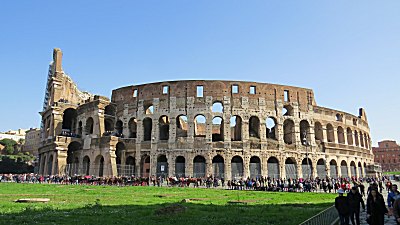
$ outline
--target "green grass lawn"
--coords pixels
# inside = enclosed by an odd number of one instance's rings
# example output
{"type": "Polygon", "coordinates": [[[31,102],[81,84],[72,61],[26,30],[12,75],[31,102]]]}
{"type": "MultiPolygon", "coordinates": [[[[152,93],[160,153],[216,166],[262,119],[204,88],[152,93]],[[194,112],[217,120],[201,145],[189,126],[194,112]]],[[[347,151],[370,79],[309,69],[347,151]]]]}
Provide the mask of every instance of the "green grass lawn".
{"type": "Polygon", "coordinates": [[[213,189],[178,188],[94,186],[72,186],[41,184],[26,184],[0,183],[0,224],[119,224],[187,224],[191,225],[198,224],[205,224],[209,225],[220,224],[228,225],[233,224],[263,224],[296,225],[333,204],[336,195],[332,194],[312,193],[281,193],[246,191],[237,191],[213,189]],[[17,203],[13,201],[20,198],[50,198],[50,203],[17,203]],[[228,201],[238,201],[245,202],[241,204],[229,204],[228,201]],[[187,202],[181,203],[182,199],[192,199],[187,202]]]}
{"type": "Polygon", "coordinates": [[[392,172],[384,172],[385,175],[400,175],[400,171],[394,171],[392,172]]]}

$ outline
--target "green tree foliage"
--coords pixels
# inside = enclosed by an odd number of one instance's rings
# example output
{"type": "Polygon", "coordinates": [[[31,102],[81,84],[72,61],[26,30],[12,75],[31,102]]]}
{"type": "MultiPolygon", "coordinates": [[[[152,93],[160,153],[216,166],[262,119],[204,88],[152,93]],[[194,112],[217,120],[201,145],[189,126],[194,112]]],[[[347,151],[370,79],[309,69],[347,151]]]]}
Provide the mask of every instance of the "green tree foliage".
{"type": "Polygon", "coordinates": [[[17,144],[17,142],[11,139],[2,139],[1,141],[0,139],[0,144],[4,146],[5,146],[5,150],[6,154],[13,154],[15,149],[15,147],[17,144]]]}

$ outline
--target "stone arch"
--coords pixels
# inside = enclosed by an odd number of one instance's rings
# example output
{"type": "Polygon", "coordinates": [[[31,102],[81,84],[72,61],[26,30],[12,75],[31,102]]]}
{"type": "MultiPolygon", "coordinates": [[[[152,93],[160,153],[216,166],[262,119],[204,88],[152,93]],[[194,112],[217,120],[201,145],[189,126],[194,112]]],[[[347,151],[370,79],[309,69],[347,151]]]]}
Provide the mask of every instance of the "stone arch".
{"type": "Polygon", "coordinates": [[[268,173],[268,177],[273,178],[278,178],[280,177],[279,162],[277,158],[273,156],[272,156],[268,158],[267,163],[268,173]]]}
{"type": "Polygon", "coordinates": [[[188,120],[186,115],[179,115],[176,119],[176,137],[187,137],[188,133],[188,120]]]}
{"type": "Polygon", "coordinates": [[[81,144],[78,142],[74,141],[72,142],[68,145],[67,156],[67,164],[71,164],[74,163],[74,158],[77,157],[77,151],[81,149],[81,144]]]}
{"type": "Polygon", "coordinates": [[[222,102],[218,101],[215,101],[212,106],[212,112],[215,113],[223,113],[224,109],[222,102]]]}
{"type": "Polygon", "coordinates": [[[340,126],[337,128],[337,131],[338,143],[343,144],[345,143],[344,132],[343,128],[340,126]]]}
{"type": "Polygon", "coordinates": [[[295,158],[291,157],[288,157],[285,161],[286,178],[289,179],[296,179],[297,177],[297,169],[296,162],[295,158]]]}
{"type": "Polygon", "coordinates": [[[146,115],[150,115],[154,114],[154,106],[151,104],[147,105],[144,106],[144,111],[146,115]]]}
{"type": "Polygon", "coordinates": [[[107,115],[115,116],[116,112],[116,108],[115,106],[110,104],[111,105],[108,105],[105,107],[104,114],[107,115]]]}
{"type": "Polygon", "coordinates": [[[82,137],[83,133],[83,125],[82,121],[79,121],[78,126],[78,137],[77,135],[78,138],[82,137]]]}
{"type": "Polygon", "coordinates": [[[149,177],[150,175],[150,156],[148,155],[143,155],[141,159],[140,174],[143,177],[149,177]]]}
{"type": "Polygon", "coordinates": [[[341,163],[341,176],[345,178],[348,177],[349,177],[347,163],[345,160],[342,160],[341,163]]]}
{"type": "Polygon", "coordinates": [[[309,145],[311,141],[310,137],[310,125],[308,121],[306,120],[301,120],[300,123],[300,138],[302,145],[309,145]]]}
{"type": "Polygon", "coordinates": [[[323,141],[323,130],[322,126],[320,122],[315,122],[314,127],[315,136],[315,140],[317,140],[321,142],[323,141]]]}
{"type": "Polygon", "coordinates": [[[327,141],[329,142],[333,142],[335,141],[334,134],[334,130],[333,126],[329,123],[326,125],[327,135],[327,141]]]}
{"type": "Polygon", "coordinates": [[[90,160],[89,155],[88,157],[87,155],[83,157],[83,163],[82,161],[83,167],[83,173],[86,175],[90,175],[90,160]]]}
{"type": "Polygon", "coordinates": [[[205,116],[200,114],[201,115],[197,115],[194,120],[194,136],[197,137],[205,137],[206,135],[206,118],[205,116]]]}
{"type": "Polygon", "coordinates": [[[213,142],[220,141],[224,141],[224,125],[223,120],[222,118],[217,116],[218,117],[214,117],[212,121],[212,140],[213,142]]]}
{"type": "Polygon", "coordinates": [[[250,173],[250,178],[260,178],[262,176],[261,173],[261,161],[259,157],[257,156],[252,156],[250,159],[250,163],[249,167],[250,173]]]}
{"type": "Polygon", "coordinates": [[[162,154],[157,157],[157,163],[156,176],[159,177],[161,177],[160,176],[164,178],[168,177],[168,173],[169,169],[168,166],[168,162],[167,158],[165,154],[162,154]]]}
{"type": "Polygon", "coordinates": [[[242,120],[240,116],[235,115],[230,118],[230,122],[231,136],[231,141],[241,141],[242,139],[242,120]]]}
{"type": "Polygon", "coordinates": [[[144,139],[142,140],[147,141],[151,141],[152,137],[152,119],[148,117],[147,117],[143,119],[143,135],[144,139]]]}
{"type": "Polygon", "coordinates": [[[185,177],[185,164],[186,166],[185,161],[185,157],[181,156],[177,156],[175,160],[175,176],[178,177],[185,177]]]}
{"type": "Polygon", "coordinates": [[[101,177],[104,175],[104,157],[102,155],[98,155],[95,159],[95,169],[99,170],[98,171],[98,176],[101,177]]]}
{"type": "Polygon", "coordinates": [[[45,154],[42,158],[41,169],[41,174],[44,175],[45,175],[46,170],[47,158],[45,154]]]}
{"type": "Polygon", "coordinates": [[[213,172],[213,177],[218,178],[224,178],[224,159],[221,155],[217,154],[219,155],[214,156],[212,160],[213,172]]]}
{"type": "Polygon", "coordinates": [[[367,135],[368,134],[364,133],[364,137],[365,147],[367,149],[369,149],[369,141],[367,137],[367,135]]]}
{"type": "Polygon", "coordinates": [[[327,172],[325,160],[322,158],[320,158],[317,162],[317,167],[316,165],[317,172],[317,176],[321,179],[322,179],[326,178],[327,174],[326,172],[327,172]]]}
{"type": "Polygon", "coordinates": [[[62,134],[66,136],[70,136],[74,134],[77,120],[77,113],[76,109],[71,108],[67,108],[63,113],[62,130],[62,134]]]}
{"type": "Polygon", "coordinates": [[[339,113],[337,113],[335,117],[336,121],[342,122],[343,120],[343,115],[339,113]]]}
{"type": "Polygon", "coordinates": [[[360,142],[360,146],[363,147],[364,147],[363,133],[360,131],[359,134],[360,142]]]}
{"type": "Polygon", "coordinates": [[[293,120],[289,119],[286,119],[284,122],[283,126],[284,132],[284,140],[285,144],[294,144],[295,138],[295,128],[293,120]]]}
{"type": "Polygon", "coordinates": [[[119,119],[116,123],[115,128],[117,136],[121,136],[123,133],[123,122],[120,120],[119,119]]]}
{"type": "Polygon", "coordinates": [[[362,165],[360,161],[358,163],[358,169],[359,177],[363,177],[362,165]]]}
{"type": "Polygon", "coordinates": [[[244,172],[243,163],[243,158],[237,155],[231,159],[231,169],[232,179],[239,179],[243,177],[243,170],[244,172]]]}
{"type": "Polygon", "coordinates": [[[350,168],[351,176],[355,176],[353,177],[357,176],[356,170],[356,168],[357,170],[356,165],[354,161],[351,161],[350,166],[350,168]]]}
{"type": "Polygon", "coordinates": [[[348,127],[346,131],[347,135],[347,144],[349,145],[353,145],[353,136],[352,131],[350,127],[348,127]]]}
{"type": "Polygon", "coordinates": [[[336,160],[332,159],[330,162],[330,177],[332,178],[336,178],[338,177],[337,164],[336,160]]]}
{"type": "Polygon", "coordinates": [[[135,158],[132,156],[128,156],[126,159],[125,163],[125,167],[126,175],[130,176],[134,176],[135,174],[135,158]]]}
{"type": "Polygon", "coordinates": [[[133,117],[129,120],[128,124],[129,130],[129,138],[137,138],[137,119],[133,117]]]}
{"type": "Polygon", "coordinates": [[[168,116],[167,116],[164,115],[159,118],[159,140],[168,140],[169,138],[169,126],[170,122],[168,116]]]}
{"type": "Polygon", "coordinates": [[[269,139],[277,140],[278,135],[277,122],[276,118],[274,117],[268,117],[266,120],[266,137],[269,139]]]}
{"type": "Polygon", "coordinates": [[[302,177],[305,178],[311,178],[312,174],[313,174],[312,165],[312,160],[309,158],[304,158],[302,161],[302,177]]]}
{"type": "Polygon", "coordinates": [[[105,118],[104,120],[104,124],[105,132],[107,135],[111,135],[113,133],[114,129],[114,122],[113,120],[109,118],[105,118]]]}
{"type": "Polygon", "coordinates": [[[94,121],[92,117],[90,117],[86,120],[86,124],[85,128],[86,134],[93,134],[94,130],[94,121]]]}
{"type": "Polygon", "coordinates": [[[282,114],[284,116],[293,116],[294,114],[294,110],[292,106],[290,105],[285,105],[284,107],[283,105],[282,114]]]}
{"type": "Polygon", "coordinates": [[[196,178],[205,177],[206,175],[206,161],[204,157],[200,155],[197,155],[193,160],[193,177],[198,177],[196,178]]]}
{"type": "Polygon", "coordinates": [[[260,121],[258,117],[256,116],[251,116],[249,120],[249,137],[251,138],[255,138],[259,139],[260,137],[260,121]]]}
{"type": "Polygon", "coordinates": [[[48,159],[47,168],[47,173],[48,175],[52,175],[53,173],[53,162],[54,158],[52,154],[51,154],[48,159]]]}
{"type": "Polygon", "coordinates": [[[367,166],[366,162],[364,162],[363,167],[364,171],[363,169],[364,175],[365,176],[367,176],[367,166]]]}
{"type": "Polygon", "coordinates": [[[116,157],[116,164],[118,165],[122,164],[122,157],[126,148],[124,143],[122,142],[118,142],[116,145],[116,149],[115,153],[116,157]]]}
{"type": "Polygon", "coordinates": [[[354,138],[356,147],[357,146],[359,146],[359,138],[358,133],[355,129],[354,134],[354,138]]]}

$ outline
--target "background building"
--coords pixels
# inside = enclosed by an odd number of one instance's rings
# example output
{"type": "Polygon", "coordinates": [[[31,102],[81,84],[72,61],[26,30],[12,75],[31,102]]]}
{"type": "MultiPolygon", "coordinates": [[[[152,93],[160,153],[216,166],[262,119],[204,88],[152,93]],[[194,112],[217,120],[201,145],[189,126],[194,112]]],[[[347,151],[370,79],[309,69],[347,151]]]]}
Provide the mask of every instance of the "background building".
{"type": "Polygon", "coordinates": [[[38,151],[40,144],[41,137],[41,133],[40,129],[36,128],[31,128],[30,130],[26,131],[25,138],[25,142],[23,146],[23,152],[28,152],[33,155],[36,156],[38,156],[38,151]]]}
{"type": "Polygon", "coordinates": [[[378,142],[378,147],[373,147],[374,161],[379,164],[381,165],[382,169],[383,172],[392,171],[400,171],[400,146],[395,142],[397,141],[388,140],[384,140],[380,142],[378,142]]]}
{"type": "Polygon", "coordinates": [[[6,132],[0,132],[0,140],[3,139],[11,139],[18,142],[21,139],[25,139],[25,136],[27,129],[19,129],[16,131],[10,130],[6,132]]]}

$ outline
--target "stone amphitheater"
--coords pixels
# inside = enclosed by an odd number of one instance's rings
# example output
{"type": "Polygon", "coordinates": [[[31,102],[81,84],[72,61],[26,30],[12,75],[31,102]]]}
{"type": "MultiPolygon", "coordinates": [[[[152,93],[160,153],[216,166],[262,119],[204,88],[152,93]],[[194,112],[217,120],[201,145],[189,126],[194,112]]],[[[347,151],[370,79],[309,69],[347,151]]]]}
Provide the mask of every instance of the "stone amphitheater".
{"type": "Polygon", "coordinates": [[[244,177],[304,178],[315,177],[344,177],[373,175],[374,169],[369,125],[364,109],[360,108],[357,115],[323,107],[317,105],[311,89],[265,83],[241,81],[199,80],[166,81],[162,82],[127,86],[113,90],[111,99],[80,91],[72,80],[62,69],[62,53],[60,49],[53,49],[53,61],[50,65],[42,116],[42,134],[39,152],[39,173],[46,175],[57,174],[107,176],[180,176],[202,177],[211,175],[219,178],[232,179],[244,177]]]}

